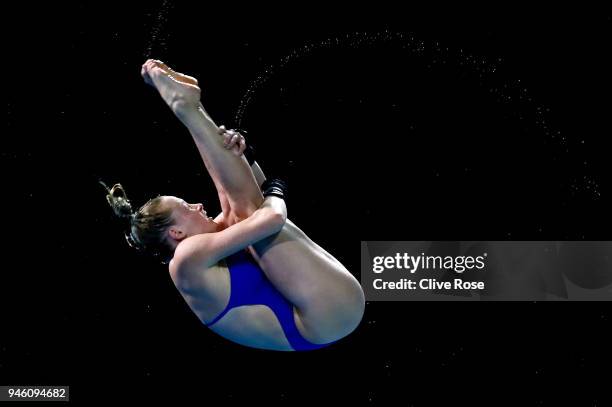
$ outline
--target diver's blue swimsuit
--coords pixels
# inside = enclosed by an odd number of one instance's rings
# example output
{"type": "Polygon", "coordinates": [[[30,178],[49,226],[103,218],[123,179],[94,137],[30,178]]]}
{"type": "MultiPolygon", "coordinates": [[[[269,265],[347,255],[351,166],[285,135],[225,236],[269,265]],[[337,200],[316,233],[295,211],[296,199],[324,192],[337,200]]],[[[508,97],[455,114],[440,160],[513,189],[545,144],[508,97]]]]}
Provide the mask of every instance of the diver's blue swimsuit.
{"type": "Polygon", "coordinates": [[[280,323],[287,339],[294,350],[299,351],[319,349],[330,344],[313,344],[302,337],[295,324],[293,312],[293,306],[271,283],[248,251],[241,250],[225,258],[230,274],[230,299],[226,308],[211,322],[206,326],[211,326],[219,320],[231,309],[245,305],[266,305],[274,312],[280,323]]]}

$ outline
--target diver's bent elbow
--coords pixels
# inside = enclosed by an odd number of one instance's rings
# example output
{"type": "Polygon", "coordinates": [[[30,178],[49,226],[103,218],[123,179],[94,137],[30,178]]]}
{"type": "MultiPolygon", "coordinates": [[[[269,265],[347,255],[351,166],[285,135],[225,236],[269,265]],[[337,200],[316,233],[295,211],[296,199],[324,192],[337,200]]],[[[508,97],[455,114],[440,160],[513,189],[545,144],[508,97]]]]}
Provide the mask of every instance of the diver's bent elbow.
{"type": "Polygon", "coordinates": [[[286,222],[287,219],[286,212],[272,212],[270,222],[272,227],[273,227],[275,232],[279,232],[284,226],[286,222]]]}

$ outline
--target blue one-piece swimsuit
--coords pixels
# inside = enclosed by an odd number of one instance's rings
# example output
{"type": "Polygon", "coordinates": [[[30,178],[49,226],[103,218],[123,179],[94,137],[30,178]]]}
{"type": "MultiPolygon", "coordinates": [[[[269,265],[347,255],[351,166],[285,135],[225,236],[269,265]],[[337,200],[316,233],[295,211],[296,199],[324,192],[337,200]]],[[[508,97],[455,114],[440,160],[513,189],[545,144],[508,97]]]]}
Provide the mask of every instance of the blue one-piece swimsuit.
{"type": "Polygon", "coordinates": [[[230,273],[230,299],[226,308],[211,322],[206,326],[211,326],[219,320],[231,309],[246,305],[266,305],[275,313],[290,344],[295,351],[302,351],[318,349],[332,344],[313,344],[302,337],[294,321],[293,306],[271,283],[248,251],[241,250],[225,259],[230,273]]]}

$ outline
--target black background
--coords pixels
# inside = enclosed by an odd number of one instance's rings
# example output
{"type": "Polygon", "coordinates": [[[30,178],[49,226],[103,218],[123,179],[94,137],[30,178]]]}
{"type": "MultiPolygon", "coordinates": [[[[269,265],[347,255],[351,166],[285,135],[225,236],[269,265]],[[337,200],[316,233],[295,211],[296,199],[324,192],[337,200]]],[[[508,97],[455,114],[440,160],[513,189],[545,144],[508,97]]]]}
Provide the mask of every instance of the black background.
{"type": "Polygon", "coordinates": [[[290,183],[289,218],[358,275],[360,240],[610,240],[607,140],[610,134],[610,13],[605,10],[418,10],[323,6],[306,3],[293,6],[248,8],[160,2],[103,3],[32,7],[8,15],[18,24],[7,35],[4,84],[8,89],[8,130],[2,140],[4,239],[1,383],[70,385],[72,401],[113,398],[249,401],[340,401],[374,403],[395,400],[407,405],[480,404],[554,405],[558,400],[580,399],[580,405],[600,405],[610,360],[609,303],[368,303],[362,326],[338,344],[316,352],[287,354],[253,350],[229,343],[203,327],[178,294],[162,265],[130,251],[96,181],[121,182],[137,205],[158,194],[174,195],[218,209],[213,188],[189,135],[153,90],[139,76],[141,64],[151,56],[199,79],[204,104],[216,123],[247,130],[247,141],[257,145],[264,173],[283,176],[290,183]]]}

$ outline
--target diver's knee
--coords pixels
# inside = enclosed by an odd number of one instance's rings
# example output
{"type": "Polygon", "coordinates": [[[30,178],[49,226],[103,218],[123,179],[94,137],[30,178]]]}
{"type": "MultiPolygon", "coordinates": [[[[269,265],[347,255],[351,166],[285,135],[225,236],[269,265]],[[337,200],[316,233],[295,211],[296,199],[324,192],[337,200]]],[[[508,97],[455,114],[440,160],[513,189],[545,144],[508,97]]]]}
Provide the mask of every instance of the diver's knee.
{"type": "Polygon", "coordinates": [[[346,335],[356,329],[359,325],[362,319],[365,312],[365,296],[360,286],[354,290],[347,300],[347,305],[345,311],[345,315],[343,319],[343,325],[347,331],[346,335]]]}
{"type": "Polygon", "coordinates": [[[328,321],[326,329],[334,332],[339,337],[343,337],[354,331],[359,325],[363,318],[365,310],[365,297],[360,285],[357,287],[352,287],[351,289],[339,296],[332,306],[328,315],[334,315],[328,321]]]}

